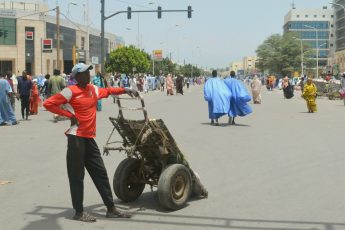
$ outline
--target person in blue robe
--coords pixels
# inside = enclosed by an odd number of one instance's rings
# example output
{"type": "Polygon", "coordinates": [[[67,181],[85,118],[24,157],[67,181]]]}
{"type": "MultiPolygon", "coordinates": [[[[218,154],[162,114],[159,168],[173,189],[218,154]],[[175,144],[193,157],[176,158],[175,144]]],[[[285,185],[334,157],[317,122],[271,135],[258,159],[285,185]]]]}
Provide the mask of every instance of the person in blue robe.
{"type": "Polygon", "coordinates": [[[236,72],[232,71],[230,73],[230,77],[226,78],[224,81],[225,85],[227,86],[231,93],[230,108],[228,112],[229,120],[229,124],[235,124],[235,117],[240,116],[242,117],[252,113],[252,109],[247,103],[251,101],[251,97],[244,85],[243,85],[241,81],[235,79],[235,73],[236,72]]]}
{"type": "MultiPolygon", "coordinates": [[[[93,84],[100,88],[104,88],[105,87],[104,80],[104,79],[100,72],[99,72],[93,77],[92,82],[93,84]]],[[[102,101],[101,99],[97,101],[97,111],[102,111],[102,101]]]]}
{"type": "Polygon", "coordinates": [[[13,92],[12,91],[11,87],[7,80],[4,79],[4,75],[3,77],[1,73],[0,76],[0,126],[3,126],[8,124],[10,125],[14,125],[18,124],[10,102],[9,96],[8,95],[13,92]]]}
{"type": "Polygon", "coordinates": [[[217,77],[217,71],[213,69],[212,73],[212,77],[207,80],[204,86],[204,98],[208,103],[209,117],[211,120],[211,125],[217,125],[218,125],[218,118],[228,113],[230,106],[231,93],[230,92],[222,80],[217,77]],[[216,123],[216,124],[214,122],[215,119],[216,123]]]}

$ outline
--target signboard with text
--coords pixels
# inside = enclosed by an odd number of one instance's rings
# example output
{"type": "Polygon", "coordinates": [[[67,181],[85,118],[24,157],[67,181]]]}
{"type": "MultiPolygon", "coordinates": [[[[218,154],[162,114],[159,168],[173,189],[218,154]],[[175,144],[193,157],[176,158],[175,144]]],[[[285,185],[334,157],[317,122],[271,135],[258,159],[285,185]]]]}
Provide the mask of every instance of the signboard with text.
{"type": "Polygon", "coordinates": [[[153,59],[156,61],[162,61],[163,59],[163,57],[162,50],[153,50],[153,59]]]}

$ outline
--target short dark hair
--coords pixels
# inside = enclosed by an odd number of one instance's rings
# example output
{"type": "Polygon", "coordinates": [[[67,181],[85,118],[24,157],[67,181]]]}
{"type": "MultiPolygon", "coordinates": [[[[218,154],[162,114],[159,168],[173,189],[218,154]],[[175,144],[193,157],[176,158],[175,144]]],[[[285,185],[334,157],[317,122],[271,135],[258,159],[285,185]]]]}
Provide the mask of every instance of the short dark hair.
{"type": "Polygon", "coordinates": [[[54,68],[53,74],[56,75],[60,75],[61,72],[59,71],[61,70],[55,69],[54,68]]]}
{"type": "Polygon", "coordinates": [[[212,76],[215,77],[217,76],[217,71],[215,70],[212,71],[212,76]]]}
{"type": "Polygon", "coordinates": [[[46,78],[47,80],[50,78],[50,74],[46,74],[45,76],[45,80],[46,78]]]}
{"type": "Polygon", "coordinates": [[[10,78],[12,77],[12,72],[11,71],[7,71],[6,74],[7,77],[10,78]]]}
{"type": "Polygon", "coordinates": [[[235,72],[236,71],[231,71],[230,74],[230,76],[234,77],[236,75],[235,72]]]}

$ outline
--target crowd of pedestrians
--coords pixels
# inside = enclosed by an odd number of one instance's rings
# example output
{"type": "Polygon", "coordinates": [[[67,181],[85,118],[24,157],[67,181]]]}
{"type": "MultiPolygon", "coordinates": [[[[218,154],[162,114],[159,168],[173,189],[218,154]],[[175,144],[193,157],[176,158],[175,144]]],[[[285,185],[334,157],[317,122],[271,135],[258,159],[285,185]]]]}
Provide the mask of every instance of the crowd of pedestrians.
{"type": "MultiPolygon", "coordinates": [[[[30,120],[29,117],[33,115],[38,115],[39,108],[45,100],[59,93],[65,88],[72,85],[76,85],[77,81],[73,75],[61,74],[60,70],[54,69],[52,77],[51,74],[32,76],[24,70],[20,76],[16,76],[10,72],[4,74],[0,74],[0,125],[15,125],[19,123],[15,117],[16,101],[20,102],[21,120],[30,120]]],[[[203,77],[198,77],[192,78],[181,75],[172,75],[172,74],[153,76],[149,74],[137,75],[132,75],[119,74],[111,75],[107,80],[98,71],[91,79],[91,84],[101,88],[106,88],[110,87],[117,88],[129,88],[144,93],[148,93],[154,91],[166,92],[168,96],[176,94],[184,94],[183,89],[186,85],[188,89],[191,85],[201,85],[205,81],[203,77]]],[[[57,114],[53,114],[53,121],[56,122],[67,118],[57,114]]],[[[97,100],[97,111],[102,111],[102,100],[97,100]]],[[[60,107],[65,108],[65,104],[60,107]]]]}

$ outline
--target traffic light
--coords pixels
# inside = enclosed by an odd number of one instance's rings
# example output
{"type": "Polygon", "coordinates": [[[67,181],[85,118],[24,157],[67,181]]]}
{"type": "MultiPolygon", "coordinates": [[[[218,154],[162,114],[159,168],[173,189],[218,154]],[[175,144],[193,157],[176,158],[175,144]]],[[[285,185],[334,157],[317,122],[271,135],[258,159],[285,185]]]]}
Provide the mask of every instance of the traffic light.
{"type": "Polygon", "coordinates": [[[188,6],[188,18],[191,18],[192,16],[192,7],[190,6],[188,6]]]}
{"type": "Polygon", "coordinates": [[[158,6],[158,11],[157,9],[158,13],[158,18],[160,19],[162,15],[162,7],[160,6],[158,6]]]}
{"type": "Polygon", "coordinates": [[[131,19],[131,7],[128,7],[127,10],[127,18],[130,19],[131,19]]]}

